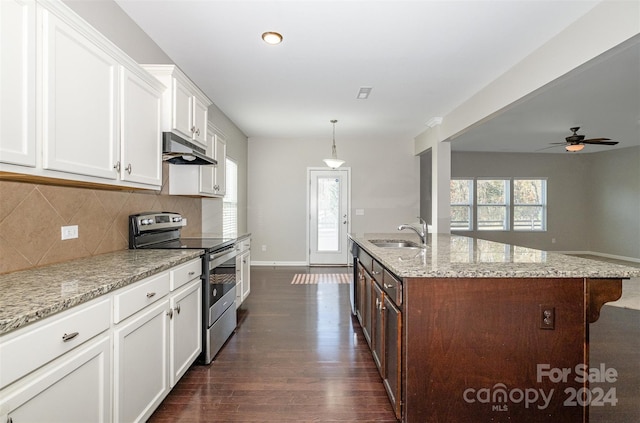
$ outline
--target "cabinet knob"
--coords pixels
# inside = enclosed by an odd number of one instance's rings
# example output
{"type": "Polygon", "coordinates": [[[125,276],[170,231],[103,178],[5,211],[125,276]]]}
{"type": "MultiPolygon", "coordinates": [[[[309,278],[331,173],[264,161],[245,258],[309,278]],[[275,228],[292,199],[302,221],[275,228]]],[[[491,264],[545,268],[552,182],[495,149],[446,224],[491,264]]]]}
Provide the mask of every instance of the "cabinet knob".
{"type": "Polygon", "coordinates": [[[154,292],[149,292],[146,294],[147,298],[151,298],[155,296],[157,294],[154,292]]]}
{"type": "Polygon", "coordinates": [[[178,313],[176,314],[180,314],[181,308],[179,303],[177,306],[177,307],[174,308],[174,310],[178,313]]]}
{"type": "Polygon", "coordinates": [[[128,166],[124,169],[129,173],[127,174],[131,174],[132,168],[131,164],[128,164],[128,166]]]}
{"type": "Polygon", "coordinates": [[[119,160],[113,167],[118,172],[120,172],[121,168],[121,164],[119,160]]]}
{"type": "Polygon", "coordinates": [[[166,314],[168,315],[171,320],[173,316],[173,309],[170,308],[167,312],[166,314]]]}

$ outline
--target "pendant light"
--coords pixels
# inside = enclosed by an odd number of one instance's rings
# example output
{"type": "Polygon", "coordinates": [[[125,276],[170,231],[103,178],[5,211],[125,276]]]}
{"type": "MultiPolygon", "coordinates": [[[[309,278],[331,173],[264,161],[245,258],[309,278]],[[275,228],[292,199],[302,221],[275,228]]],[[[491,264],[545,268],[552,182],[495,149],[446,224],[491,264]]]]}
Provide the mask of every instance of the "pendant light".
{"type": "Polygon", "coordinates": [[[341,160],[337,158],[336,146],[335,141],[335,124],[338,122],[335,119],[330,121],[333,125],[333,133],[332,154],[332,158],[323,160],[327,166],[333,169],[339,168],[344,162],[344,160],[341,160]]]}

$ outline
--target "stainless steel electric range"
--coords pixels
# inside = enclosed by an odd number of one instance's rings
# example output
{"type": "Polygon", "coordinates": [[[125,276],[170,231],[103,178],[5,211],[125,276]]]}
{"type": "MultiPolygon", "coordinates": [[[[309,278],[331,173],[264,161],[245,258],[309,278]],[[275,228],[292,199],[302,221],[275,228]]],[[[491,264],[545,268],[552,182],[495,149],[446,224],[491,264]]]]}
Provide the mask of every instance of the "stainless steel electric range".
{"type": "Polygon", "coordinates": [[[203,350],[198,361],[203,364],[209,364],[236,328],[236,309],[235,305],[236,291],[236,250],[235,245],[236,239],[214,238],[181,238],[181,229],[183,225],[183,219],[180,214],[169,212],[145,212],[129,216],[129,249],[201,249],[205,252],[202,256],[203,308],[203,350]]]}

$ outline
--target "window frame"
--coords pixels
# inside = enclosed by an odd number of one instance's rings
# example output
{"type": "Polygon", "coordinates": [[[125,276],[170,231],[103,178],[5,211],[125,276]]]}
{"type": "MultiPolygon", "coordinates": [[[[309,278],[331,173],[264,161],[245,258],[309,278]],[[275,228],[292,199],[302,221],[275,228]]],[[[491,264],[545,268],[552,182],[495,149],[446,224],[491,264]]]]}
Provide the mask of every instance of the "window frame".
{"type": "Polygon", "coordinates": [[[548,205],[548,178],[542,177],[452,177],[450,181],[467,181],[471,184],[470,191],[470,205],[465,203],[450,203],[450,207],[470,207],[469,217],[470,221],[469,228],[457,227],[453,227],[450,222],[450,232],[513,232],[524,233],[528,232],[533,233],[547,232],[548,218],[547,219],[548,205]],[[506,185],[504,199],[504,204],[478,204],[478,181],[503,181],[506,185]],[[505,229],[480,229],[478,221],[478,207],[489,207],[487,206],[505,207],[505,229]],[[533,180],[542,182],[540,203],[530,203],[516,204],[515,197],[515,188],[516,182],[523,180],[533,180]],[[537,207],[541,208],[542,214],[541,218],[540,229],[531,228],[523,229],[516,229],[515,220],[515,212],[517,207],[537,207]]]}

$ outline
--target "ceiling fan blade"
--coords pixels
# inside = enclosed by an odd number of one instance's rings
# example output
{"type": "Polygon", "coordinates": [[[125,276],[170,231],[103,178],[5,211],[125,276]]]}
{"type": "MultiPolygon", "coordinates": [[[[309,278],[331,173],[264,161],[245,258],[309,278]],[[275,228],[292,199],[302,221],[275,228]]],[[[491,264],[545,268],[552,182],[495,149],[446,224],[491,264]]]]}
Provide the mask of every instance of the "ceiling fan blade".
{"type": "Polygon", "coordinates": [[[564,145],[569,143],[566,142],[557,142],[553,143],[548,143],[551,145],[564,145]]]}
{"type": "Polygon", "coordinates": [[[586,139],[581,142],[599,141],[608,141],[611,139],[607,138],[594,138],[590,139],[586,139]]]}
{"type": "Polygon", "coordinates": [[[586,140],[581,143],[587,144],[606,145],[615,145],[619,143],[620,142],[610,141],[598,141],[597,139],[594,139],[590,140],[586,140]]]}

